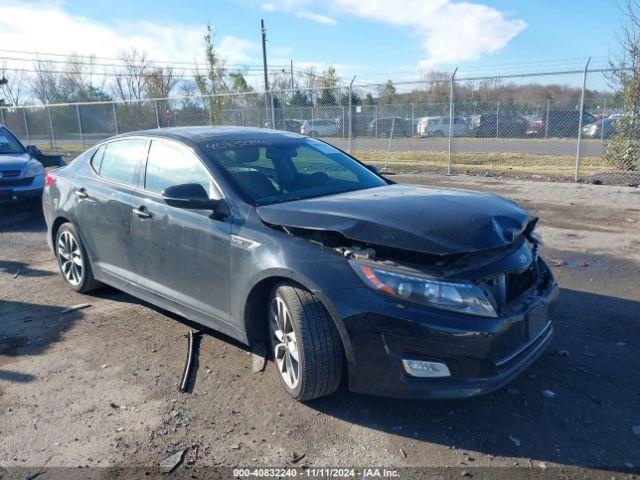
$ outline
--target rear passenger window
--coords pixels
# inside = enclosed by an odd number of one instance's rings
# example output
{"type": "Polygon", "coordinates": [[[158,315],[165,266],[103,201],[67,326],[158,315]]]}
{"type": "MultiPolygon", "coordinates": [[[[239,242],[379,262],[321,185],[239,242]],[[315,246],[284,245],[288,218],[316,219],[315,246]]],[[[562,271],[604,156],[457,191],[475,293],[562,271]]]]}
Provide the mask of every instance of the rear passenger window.
{"type": "Polygon", "coordinates": [[[136,184],[136,177],[138,162],[144,155],[147,141],[142,139],[132,139],[110,142],[106,146],[101,160],[99,174],[105,178],[132,185],[136,184]]]}
{"type": "Polygon", "coordinates": [[[211,197],[216,197],[209,175],[199,159],[191,152],[185,148],[172,142],[166,142],[153,140],[149,152],[145,177],[145,189],[160,193],[168,187],[183,184],[196,183],[202,185],[211,197]]]}

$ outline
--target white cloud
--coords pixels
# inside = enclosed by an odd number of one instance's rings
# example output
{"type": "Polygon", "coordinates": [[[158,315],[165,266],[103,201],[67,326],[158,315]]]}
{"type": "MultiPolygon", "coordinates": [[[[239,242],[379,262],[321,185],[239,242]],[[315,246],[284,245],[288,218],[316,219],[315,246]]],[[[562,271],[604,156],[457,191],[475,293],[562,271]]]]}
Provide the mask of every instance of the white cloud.
{"type": "Polygon", "coordinates": [[[421,39],[421,43],[427,55],[421,62],[422,67],[431,67],[435,65],[475,60],[486,54],[495,52],[503,48],[527,26],[523,20],[509,20],[499,11],[491,7],[472,2],[454,2],[450,0],[397,0],[393,2],[382,0],[331,0],[335,8],[363,18],[390,24],[395,26],[410,28],[421,39]]]}
{"type": "MultiPolygon", "coordinates": [[[[98,57],[120,57],[121,53],[133,49],[147,53],[151,59],[161,61],[188,62],[203,61],[204,24],[191,25],[173,22],[161,23],[145,21],[105,23],[99,20],[71,14],[64,9],[64,4],[60,2],[29,3],[16,1],[0,3],[0,45],[4,48],[26,51],[66,54],[73,52],[83,55],[94,55],[98,57]]],[[[259,58],[259,46],[247,40],[231,36],[216,39],[220,54],[230,63],[258,62],[259,58]]],[[[22,69],[29,64],[21,63],[22,69]]]]}
{"type": "Polygon", "coordinates": [[[265,12],[271,12],[275,11],[276,7],[271,3],[263,3],[261,6],[261,10],[265,12]]]}
{"type": "MultiPolygon", "coordinates": [[[[326,0],[327,12],[336,15],[349,15],[401,28],[415,35],[426,55],[419,62],[422,68],[431,68],[435,66],[475,60],[485,55],[493,53],[503,48],[528,26],[522,19],[507,19],[501,11],[474,1],[432,0],[326,0]]],[[[316,15],[300,10],[306,5],[312,5],[317,9],[317,3],[309,0],[273,0],[274,8],[300,16],[316,15]]],[[[380,37],[379,41],[383,42],[384,38],[380,37]]]]}
{"type": "Polygon", "coordinates": [[[325,15],[309,12],[304,11],[300,11],[295,14],[299,18],[307,19],[324,25],[328,25],[333,26],[337,24],[337,21],[334,19],[325,15]]]}

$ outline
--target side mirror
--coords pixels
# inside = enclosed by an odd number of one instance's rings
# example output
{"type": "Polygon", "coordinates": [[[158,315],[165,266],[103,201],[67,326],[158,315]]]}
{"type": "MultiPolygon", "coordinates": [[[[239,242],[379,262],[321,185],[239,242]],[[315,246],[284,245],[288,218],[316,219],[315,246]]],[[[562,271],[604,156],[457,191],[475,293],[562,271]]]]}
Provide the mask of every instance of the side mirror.
{"type": "Polygon", "coordinates": [[[38,157],[42,155],[42,153],[37,146],[33,145],[27,145],[26,148],[27,153],[32,156],[37,158],[38,157]]]}
{"type": "Polygon", "coordinates": [[[168,205],[180,208],[191,209],[199,209],[216,210],[220,204],[220,200],[214,200],[210,199],[207,192],[201,184],[184,184],[168,187],[161,193],[164,200],[168,205]]]}
{"type": "Polygon", "coordinates": [[[380,171],[377,166],[376,166],[372,164],[366,164],[365,167],[369,170],[377,175],[380,175],[380,171]]]}

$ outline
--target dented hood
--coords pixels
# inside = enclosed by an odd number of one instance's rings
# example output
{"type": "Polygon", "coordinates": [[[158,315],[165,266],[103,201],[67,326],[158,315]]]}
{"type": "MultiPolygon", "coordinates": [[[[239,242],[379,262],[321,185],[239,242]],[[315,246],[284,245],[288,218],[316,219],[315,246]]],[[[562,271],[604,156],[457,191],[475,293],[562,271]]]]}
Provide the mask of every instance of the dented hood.
{"type": "Polygon", "coordinates": [[[404,185],[390,185],[369,189],[258,207],[256,212],[265,223],[284,227],[337,232],[352,240],[367,243],[437,255],[475,252],[509,245],[536,219],[512,202],[494,195],[463,190],[433,188],[404,185]]]}

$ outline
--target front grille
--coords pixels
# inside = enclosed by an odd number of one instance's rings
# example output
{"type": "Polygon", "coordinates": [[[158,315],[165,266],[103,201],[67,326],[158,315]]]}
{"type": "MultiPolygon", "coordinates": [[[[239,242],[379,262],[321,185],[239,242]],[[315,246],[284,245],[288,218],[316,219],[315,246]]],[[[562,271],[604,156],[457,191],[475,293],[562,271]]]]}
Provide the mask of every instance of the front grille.
{"type": "Polygon", "coordinates": [[[502,308],[512,301],[517,299],[521,296],[534,285],[538,277],[538,269],[537,262],[534,261],[526,271],[517,273],[499,274],[481,281],[481,285],[489,292],[495,301],[495,306],[502,308]]]}
{"type": "Polygon", "coordinates": [[[19,170],[2,170],[0,171],[2,179],[3,178],[11,178],[20,177],[21,171],[19,170]]]}
{"type": "Polygon", "coordinates": [[[31,184],[33,180],[33,177],[27,177],[29,178],[9,179],[4,178],[0,179],[0,188],[5,187],[16,187],[27,186],[31,184]]]}
{"type": "Polygon", "coordinates": [[[509,302],[519,297],[532,286],[536,279],[536,272],[535,263],[532,263],[531,267],[524,272],[508,274],[506,280],[506,300],[509,302]]]}

